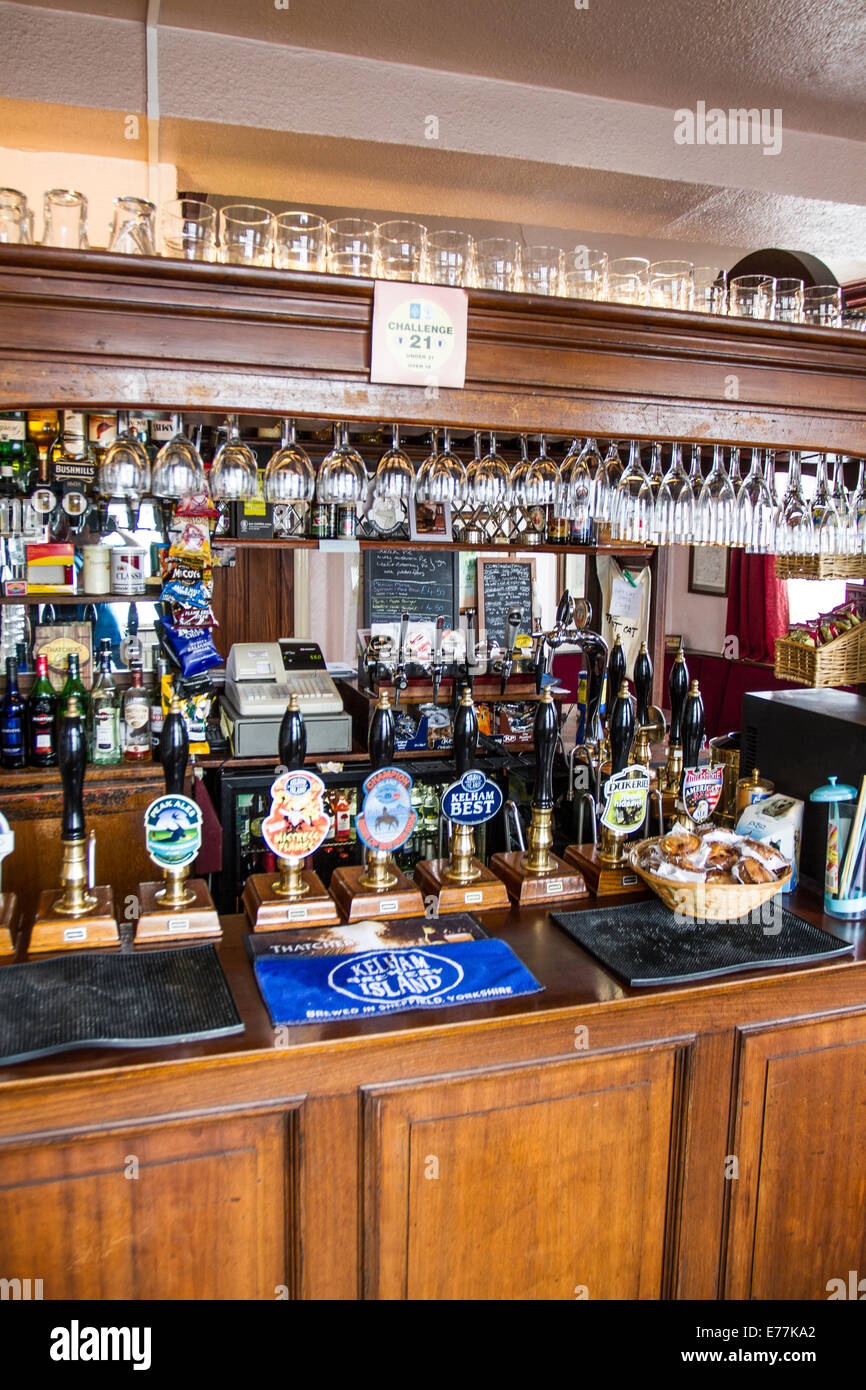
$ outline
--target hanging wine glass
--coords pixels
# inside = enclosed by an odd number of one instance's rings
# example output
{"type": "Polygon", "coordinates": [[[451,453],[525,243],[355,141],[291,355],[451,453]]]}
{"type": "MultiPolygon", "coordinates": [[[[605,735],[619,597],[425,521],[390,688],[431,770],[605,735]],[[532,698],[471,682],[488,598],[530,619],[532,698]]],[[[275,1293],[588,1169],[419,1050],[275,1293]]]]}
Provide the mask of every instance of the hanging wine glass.
{"type": "Polygon", "coordinates": [[[317,497],[320,502],[327,505],[356,505],[365,495],[368,481],[366,467],[360,454],[350,445],[347,425],[343,424],[335,427],[334,446],[322,462],[317,481],[317,497]]]}
{"type": "Polygon", "coordinates": [[[513,501],[521,507],[526,505],[525,488],[526,478],[530,465],[527,436],[521,433],[520,439],[521,455],[520,459],[512,471],[511,478],[511,488],[513,501]]]}
{"type": "Polygon", "coordinates": [[[862,554],[866,549],[866,463],[862,458],[859,462],[857,484],[851,504],[852,512],[857,534],[857,541],[855,553],[862,554]]]}
{"type": "Polygon", "coordinates": [[[417,472],[415,486],[415,493],[416,501],[423,504],[430,501],[427,495],[427,480],[432,467],[438,456],[438,428],[433,427],[430,432],[430,441],[431,447],[430,452],[421,463],[417,472]]]}
{"type": "Polygon", "coordinates": [[[523,484],[524,498],[524,505],[531,507],[546,507],[556,505],[562,485],[559,467],[547,453],[546,436],[542,434],[539,438],[539,452],[528,465],[523,484]]]}
{"type": "Polygon", "coordinates": [[[649,471],[645,476],[645,487],[647,491],[647,504],[649,527],[649,539],[652,544],[660,544],[659,525],[659,519],[657,503],[664,477],[661,460],[662,446],[660,442],[653,442],[651,446],[651,458],[649,471]]]}
{"type": "Polygon", "coordinates": [[[715,445],[711,470],[701,489],[696,510],[695,544],[729,547],[732,543],[735,521],[736,498],[733,487],[724,468],[722,445],[715,445]]]}
{"type": "Polygon", "coordinates": [[[592,504],[595,481],[591,466],[597,457],[600,463],[597,450],[588,450],[589,439],[576,457],[570,461],[567,489],[567,511],[572,523],[572,536],[577,544],[588,544],[592,525],[592,504]]]}
{"type": "Polygon", "coordinates": [[[656,529],[661,544],[687,544],[694,533],[695,509],[695,499],[691,484],[682,463],[682,445],[678,442],[673,442],[670,466],[662,481],[655,504],[656,529]]]}
{"type": "Polygon", "coordinates": [[[631,440],[628,464],[620,480],[614,505],[618,539],[624,542],[649,543],[653,503],[651,490],[648,485],[648,478],[641,462],[639,441],[631,440]]]}
{"type": "Polygon", "coordinates": [[[281,446],[268,461],[263,478],[263,492],[265,503],[288,504],[298,502],[311,502],[315,491],[315,475],[312,463],[307,453],[297,442],[295,420],[283,419],[281,434],[281,446]]]}
{"type": "Polygon", "coordinates": [[[457,455],[452,452],[451,441],[451,430],[446,428],[444,432],[443,449],[432,457],[432,462],[425,483],[425,501],[434,504],[449,504],[457,508],[465,501],[467,488],[466,471],[462,462],[457,455]]]}
{"type": "Polygon", "coordinates": [[[841,530],[840,521],[827,475],[827,455],[822,453],[819,458],[816,489],[811,506],[813,525],[819,554],[831,556],[841,553],[841,530]]]}
{"type": "Polygon", "coordinates": [[[761,468],[760,450],[756,448],[752,450],[750,470],[743,482],[736,502],[736,526],[739,542],[750,553],[767,554],[772,548],[775,508],[761,468]]]}
{"type": "Polygon", "coordinates": [[[778,553],[795,556],[812,555],[815,541],[812,511],[803,491],[801,472],[801,460],[799,451],[790,451],[787,487],[778,510],[776,520],[776,544],[778,553]]]}
{"type": "Polygon", "coordinates": [[[743,481],[740,470],[740,450],[736,447],[731,447],[729,459],[729,469],[728,474],[735,496],[738,497],[743,481]]]}
{"type": "Polygon", "coordinates": [[[216,453],[208,477],[211,496],[214,501],[231,501],[254,500],[260,496],[258,467],[255,455],[241,440],[237,416],[227,416],[226,440],[216,453]]]}
{"type": "Polygon", "coordinates": [[[479,459],[476,457],[467,472],[468,493],[469,499],[474,506],[488,509],[506,506],[511,499],[511,478],[507,465],[496,450],[496,437],[494,432],[490,432],[488,453],[479,459]]]}
{"type": "Polygon", "coordinates": [[[850,496],[845,485],[844,470],[844,460],[837,454],[833,459],[832,494],[840,525],[840,553],[847,555],[857,554],[857,525],[850,496]]]}
{"type": "Polygon", "coordinates": [[[375,500],[386,499],[407,503],[414,494],[415,480],[415,472],[412,462],[400,445],[400,428],[398,424],[392,424],[392,443],[379,460],[373,483],[373,496],[375,500]]]}
{"type": "Polygon", "coordinates": [[[596,494],[596,521],[611,525],[618,486],[625,469],[615,441],[610,441],[607,453],[602,461],[602,465],[597,479],[596,494]]]}
{"type": "Polygon", "coordinates": [[[130,426],[128,412],[118,412],[116,437],[106,450],[99,464],[97,479],[97,490],[104,498],[122,497],[130,501],[139,501],[150,489],[151,468],[146,449],[130,426]]]}
{"type": "Polygon", "coordinates": [[[158,498],[175,499],[203,492],[205,488],[204,466],[196,448],[183,432],[182,417],[177,414],[172,416],[172,438],[159,450],[153,465],[151,481],[151,492],[158,498]]]}

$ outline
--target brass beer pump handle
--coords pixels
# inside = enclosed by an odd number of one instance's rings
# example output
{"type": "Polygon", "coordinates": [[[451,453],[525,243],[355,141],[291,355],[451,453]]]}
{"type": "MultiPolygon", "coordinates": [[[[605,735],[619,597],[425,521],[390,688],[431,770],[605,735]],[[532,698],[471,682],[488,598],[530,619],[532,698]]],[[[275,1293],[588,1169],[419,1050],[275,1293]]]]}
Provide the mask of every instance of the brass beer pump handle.
{"type": "MultiPolygon", "coordinates": [[[[368,739],[368,748],[371,764],[374,771],[389,765],[393,761],[396,727],[396,723],[388,692],[382,690],[373,713],[368,739]]],[[[367,869],[359,880],[360,887],[373,892],[380,892],[392,887],[399,881],[393,867],[389,851],[367,849],[367,869]]]]}
{"type": "Polygon", "coordinates": [[[522,860],[522,867],[530,876],[551,873],[553,866],[551,851],[553,841],[552,826],[553,804],[553,766],[559,729],[556,708],[549,688],[545,688],[537,705],[533,729],[536,764],[536,778],[532,806],[532,816],[527,838],[527,851],[522,860]]]}
{"type": "MultiPolygon", "coordinates": [[[[471,692],[468,686],[464,689],[454,722],[453,745],[458,779],[473,766],[479,731],[477,717],[471,692]]],[[[472,863],[475,853],[474,832],[471,826],[456,824],[452,838],[450,861],[443,875],[451,882],[457,884],[468,884],[480,876],[480,868],[472,863]]]]}
{"type": "Polygon", "coordinates": [[[86,915],[96,904],[97,898],[88,892],[88,851],[83,808],[83,788],[86,759],[86,742],[78,699],[70,696],[62,723],[58,745],[58,757],[63,793],[61,834],[63,850],[60,874],[62,893],[55,902],[53,910],[62,916],[76,917],[86,915]]]}

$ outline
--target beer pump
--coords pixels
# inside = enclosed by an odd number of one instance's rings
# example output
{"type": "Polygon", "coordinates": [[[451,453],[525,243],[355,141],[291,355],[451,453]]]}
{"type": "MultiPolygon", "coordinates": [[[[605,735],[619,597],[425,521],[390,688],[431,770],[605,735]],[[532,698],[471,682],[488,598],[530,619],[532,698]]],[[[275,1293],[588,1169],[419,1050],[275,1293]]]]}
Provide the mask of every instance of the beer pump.
{"type": "Polygon", "coordinates": [[[508,610],[506,620],[505,646],[500,663],[500,693],[503,697],[506,693],[508,679],[512,673],[515,653],[515,645],[523,614],[522,609],[515,607],[508,610]]]}
{"type": "Polygon", "coordinates": [[[358,838],[366,847],[366,864],[338,868],[331,878],[331,893],[345,919],[351,921],[366,918],[425,915],[424,900],[414,882],[396,867],[391,856],[411,837],[417,817],[410,800],[412,778],[406,771],[392,765],[395,737],[395,717],[387,691],[382,691],[374,711],[369,733],[368,748],[373,770],[363,783],[361,808],[356,820],[358,838]]]}
{"type": "Polygon", "coordinates": [[[534,738],[536,774],[527,850],[501,853],[493,856],[490,867],[503,881],[511,897],[521,906],[535,902],[578,897],[588,892],[583,877],[551,853],[553,808],[553,766],[559,732],[557,711],[550,688],[545,686],[538,701],[534,723],[534,738]]]}
{"type": "Polygon", "coordinates": [[[637,706],[635,714],[634,762],[650,768],[651,776],[655,776],[650,767],[652,752],[652,744],[664,738],[666,724],[661,710],[649,703],[652,691],[653,667],[645,642],[642,642],[633,675],[637,706]]]}
{"type": "Polygon", "coordinates": [[[152,862],[163,871],[164,882],[146,882],[139,885],[140,910],[135,935],[136,944],[204,937],[217,937],[222,934],[218,914],[204,880],[188,878],[190,868],[202,846],[202,813],[195,800],[184,793],[184,783],[189,754],[189,741],[179,692],[175,688],[160,736],[160,755],[166,792],[149,804],[144,817],[146,850],[152,862]]]}
{"type": "Polygon", "coordinates": [[[111,886],[94,886],[95,833],[86,834],[83,806],[83,789],[87,751],[85,730],[77,697],[70,696],[61,725],[58,744],[58,760],[63,792],[61,836],[63,850],[60,873],[61,891],[49,888],[40,894],[36,917],[31,930],[28,950],[31,954],[67,948],[116,945],[120,940],[114,909],[113,892],[111,886]]]}
{"type": "Polygon", "coordinates": [[[671,717],[668,733],[668,755],[663,777],[665,791],[678,793],[683,764],[682,719],[686,697],[689,689],[689,677],[682,643],[671,668],[669,679],[669,693],[671,717]]]}
{"type": "Polygon", "coordinates": [[[623,857],[626,837],[644,823],[650,783],[648,768],[630,761],[636,723],[627,681],[622,678],[615,701],[609,705],[608,734],[611,749],[610,776],[603,782],[599,804],[601,827],[601,845],[585,844],[570,846],[565,852],[565,861],[578,868],[597,896],[634,892],[634,896],[646,896],[647,891],[623,857]]]}
{"type": "MultiPolygon", "coordinates": [[[[17,934],[19,922],[19,913],[16,893],[0,893],[0,956],[14,953],[17,943],[17,934]]],[[[14,835],[5,816],[0,812],[0,864],[14,849],[14,835]]]]}
{"type": "Polygon", "coordinates": [[[434,643],[432,657],[432,684],[433,698],[432,702],[435,708],[438,702],[438,695],[443,675],[444,665],[442,642],[445,620],[445,616],[440,614],[436,620],[434,631],[434,643]]]}
{"type": "Polygon", "coordinates": [[[436,897],[440,914],[472,906],[477,911],[508,908],[509,898],[504,883],[475,857],[474,827],[492,819],[502,807],[503,797],[498,785],[473,766],[478,737],[478,722],[470,690],[465,686],[454,724],[453,745],[458,780],[446,789],[441,799],[441,813],[453,826],[449,860],[439,859],[419,861],[415,871],[415,883],[427,899],[431,894],[436,897]]]}
{"type": "Polygon", "coordinates": [[[700,754],[704,740],[705,725],[704,708],[698,681],[692,679],[683,707],[681,731],[682,743],[682,770],[679,796],[676,806],[678,820],[693,830],[707,822],[715,810],[721,796],[724,784],[724,766],[700,766],[700,754]]]}
{"type": "Polygon", "coordinates": [[[303,868],[304,860],[318,849],[327,837],[330,821],[325,806],[326,785],[317,774],[305,768],[307,734],[297,695],[292,693],[279,729],[278,752],[283,770],[271,786],[271,804],[269,814],[262,822],[261,834],[266,845],[274,853],[279,865],[279,878],[275,881],[271,874],[253,874],[247,880],[243,894],[243,904],[254,931],[278,930],[295,924],[312,925],[334,925],[340,920],[336,904],[315,872],[303,868]]]}

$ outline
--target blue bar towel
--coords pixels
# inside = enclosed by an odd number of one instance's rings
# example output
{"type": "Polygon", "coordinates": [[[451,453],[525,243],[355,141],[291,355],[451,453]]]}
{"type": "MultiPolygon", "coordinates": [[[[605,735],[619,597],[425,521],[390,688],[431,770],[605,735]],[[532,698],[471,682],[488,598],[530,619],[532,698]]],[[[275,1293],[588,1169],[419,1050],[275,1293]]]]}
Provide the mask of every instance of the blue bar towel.
{"type": "Polygon", "coordinates": [[[505,942],[495,939],[432,947],[374,950],[336,957],[260,957],[255,964],[256,977],[273,1024],[297,1024],[373,1016],[407,1010],[469,1004],[539,992],[542,988],[505,942]]]}

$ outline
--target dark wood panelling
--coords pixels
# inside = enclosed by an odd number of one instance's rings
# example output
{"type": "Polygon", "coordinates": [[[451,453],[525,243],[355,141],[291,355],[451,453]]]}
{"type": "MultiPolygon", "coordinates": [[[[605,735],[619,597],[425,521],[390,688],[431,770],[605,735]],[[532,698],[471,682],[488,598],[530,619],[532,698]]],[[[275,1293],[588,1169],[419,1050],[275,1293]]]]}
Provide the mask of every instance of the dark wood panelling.
{"type": "Polygon", "coordinates": [[[294,556],[292,551],[277,547],[269,549],[264,545],[256,548],[237,549],[234,567],[217,567],[214,571],[213,609],[218,625],[213,632],[214,643],[224,659],[235,642],[274,641],[279,637],[293,636],[294,630],[294,556]]]}

